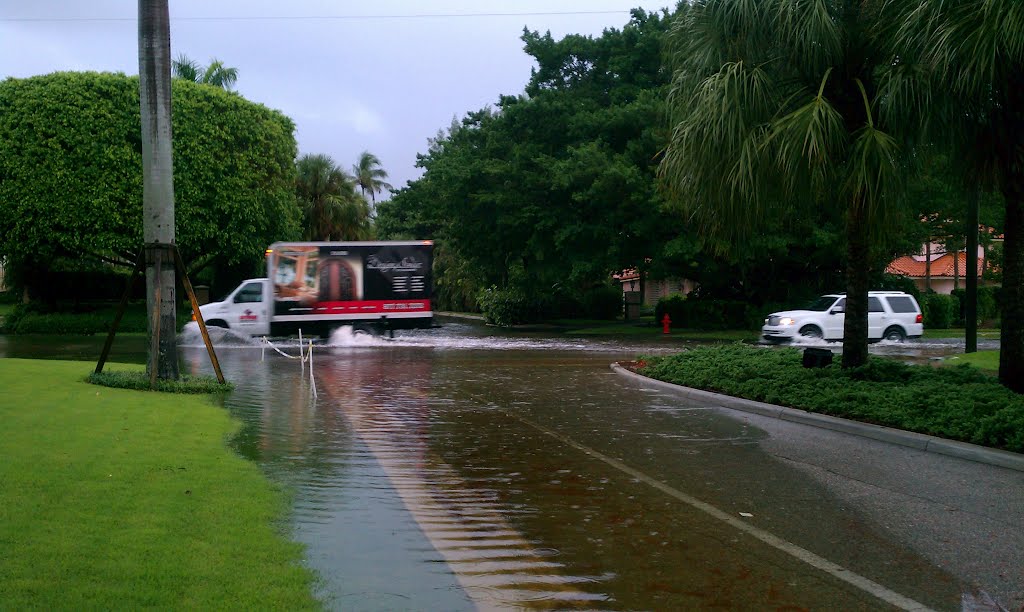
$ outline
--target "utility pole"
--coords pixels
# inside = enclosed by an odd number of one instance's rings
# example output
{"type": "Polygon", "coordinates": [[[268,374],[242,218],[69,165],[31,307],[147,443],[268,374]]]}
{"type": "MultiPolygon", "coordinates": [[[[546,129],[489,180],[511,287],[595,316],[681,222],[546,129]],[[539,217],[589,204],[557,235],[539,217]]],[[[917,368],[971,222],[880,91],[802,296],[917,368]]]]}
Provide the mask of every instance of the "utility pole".
{"type": "Polygon", "coordinates": [[[145,245],[148,328],[150,343],[147,367],[151,375],[161,379],[178,379],[178,360],[176,338],[175,264],[172,251],[168,247],[174,244],[175,234],[171,116],[171,69],[168,0],[138,0],[138,28],[141,128],[143,168],[143,233],[145,245]]]}

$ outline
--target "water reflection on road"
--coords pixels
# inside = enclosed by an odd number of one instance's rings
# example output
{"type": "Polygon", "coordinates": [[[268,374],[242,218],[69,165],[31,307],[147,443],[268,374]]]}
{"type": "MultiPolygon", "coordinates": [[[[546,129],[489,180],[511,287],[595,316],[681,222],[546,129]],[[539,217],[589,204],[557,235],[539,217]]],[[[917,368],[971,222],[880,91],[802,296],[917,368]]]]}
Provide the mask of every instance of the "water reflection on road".
{"type": "MultiPolygon", "coordinates": [[[[537,336],[508,336],[451,324],[444,329],[400,334],[394,341],[348,336],[315,350],[316,400],[298,361],[221,337],[220,359],[229,378],[239,385],[228,406],[246,424],[236,444],[294,492],[294,536],[308,545],[308,561],[324,578],[321,595],[335,609],[669,609],[712,608],[873,609],[897,602],[818,567],[786,548],[751,535],[699,505],[760,526],[809,556],[843,560],[842,572],[933,606],[951,608],[960,600],[956,581],[918,555],[890,541],[871,520],[842,503],[829,490],[760,450],[761,431],[712,410],[630,384],[608,370],[611,361],[679,349],[679,345],[568,341],[537,336]]],[[[197,347],[183,350],[195,373],[208,371],[204,350],[197,347]]]]}

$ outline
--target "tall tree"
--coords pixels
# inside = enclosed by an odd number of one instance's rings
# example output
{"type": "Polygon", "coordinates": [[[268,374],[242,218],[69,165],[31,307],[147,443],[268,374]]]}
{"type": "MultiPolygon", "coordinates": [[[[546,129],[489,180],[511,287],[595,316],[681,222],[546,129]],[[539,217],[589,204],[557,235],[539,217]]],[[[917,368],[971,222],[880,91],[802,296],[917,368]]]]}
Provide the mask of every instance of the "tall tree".
{"type": "Polygon", "coordinates": [[[360,155],[358,161],[353,167],[353,172],[356,183],[364,197],[369,193],[371,201],[375,203],[375,195],[386,189],[390,191],[394,189],[386,180],[388,176],[386,171],[381,167],[381,163],[378,157],[368,151],[364,151],[360,155]]]}
{"type": "Polygon", "coordinates": [[[879,116],[878,73],[889,60],[876,46],[872,3],[859,0],[809,3],[801,0],[764,0],[752,3],[729,0],[695,0],[672,30],[674,79],[670,97],[673,132],[660,169],[671,197],[711,236],[726,237],[729,243],[752,235],[770,218],[800,209],[839,206],[845,217],[847,303],[844,328],[843,367],[855,367],[867,362],[869,267],[888,222],[894,192],[902,185],[898,143],[879,116]]]}
{"type": "Polygon", "coordinates": [[[172,63],[172,72],[174,77],[183,79],[202,84],[212,85],[230,91],[237,81],[238,73],[237,68],[225,66],[222,61],[212,58],[208,66],[204,67],[184,54],[180,54],[172,63]]]}
{"type": "Polygon", "coordinates": [[[882,24],[889,24],[897,62],[889,72],[886,96],[912,112],[908,116],[923,120],[912,125],[928,137],[951,147],[959,168],[974,188],[994,186],[1003,196],[1005,211],[1004,225],[1001,342],[999,377],[1002,384],[1018,392],[1024,392],[1024,4],[1018,0],[927,0],[911,3],[887,0],[882,24]]]}
{"type": "Polygon", "coordinates": [[[306,154],[297,161],[296,194],[305,212],[305,237],[310,240],[363,240],[372,237],[369,206],[365,198],[355,192],[355,181],[336,165],[330,156],[322,154],[306,154]]]}
{"type": "Polygon", "coordinates": [[[151,350],[148,359],[148,369],[161,379],[176,379],[178,375],[176,333],[175,266],[170,251],[160,247],[175,243],[175,227],[172,158],[169,13],[167,0],[138,0],[138,34],[143,174],[143,234],[146,250],[147,310],[150,336],[157,335],[156,354],[151,350]]]}

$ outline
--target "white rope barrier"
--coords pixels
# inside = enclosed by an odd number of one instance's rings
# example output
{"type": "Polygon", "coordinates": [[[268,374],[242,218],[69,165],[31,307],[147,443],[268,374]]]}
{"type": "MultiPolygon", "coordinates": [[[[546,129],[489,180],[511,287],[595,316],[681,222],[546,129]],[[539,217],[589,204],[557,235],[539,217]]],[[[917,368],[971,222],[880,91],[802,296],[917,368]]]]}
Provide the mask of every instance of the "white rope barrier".
{"type": "Polygon", "coordinates": [[[313,340],[309,339],[306,346],[301,338],[301,329],[300,331],[300,342],[299,346],[300,352],[299,356],[289,355],[276,346],[265,336],[261,338],[261,361],[265,360],[265,353],[266,347],[269,347],[284,357],[291,359],[299,359],[303,372],[305,371],[305,364],[309,362],[310,381],[314,398],[318,398],[315,380],[313,376],[313,340]]]}
{"type": "Polygon", "coordinates": [[[313,344],[311,339],[309,345],[308,359],[309,363],[309,369],[311,386],[313,394],[314,399],[317,399],[318,397],[315,381],[313,374],[313,344]]]}

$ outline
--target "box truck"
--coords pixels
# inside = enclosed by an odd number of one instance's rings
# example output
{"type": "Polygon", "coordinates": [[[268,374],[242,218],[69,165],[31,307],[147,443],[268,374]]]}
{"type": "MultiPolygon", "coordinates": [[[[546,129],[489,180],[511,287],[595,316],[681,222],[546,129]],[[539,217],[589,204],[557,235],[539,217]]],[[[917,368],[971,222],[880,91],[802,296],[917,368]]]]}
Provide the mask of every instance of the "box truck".
{"type": "Polygon", "coordinates": [[[431,295],[432,241],[382,241],[378,242],[280,242],[272,244],[266,251],[267,277],[245,280],[222,301],[201,306],[200,311],[207,326],[224,327],[249,336],[283,336],[298,333],[326,336],[339,327],[346,326],[383,333],[398,329],[432,327],[431,295]]]}

